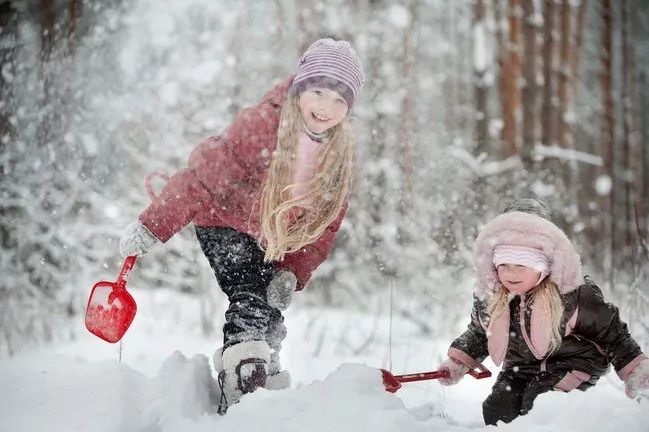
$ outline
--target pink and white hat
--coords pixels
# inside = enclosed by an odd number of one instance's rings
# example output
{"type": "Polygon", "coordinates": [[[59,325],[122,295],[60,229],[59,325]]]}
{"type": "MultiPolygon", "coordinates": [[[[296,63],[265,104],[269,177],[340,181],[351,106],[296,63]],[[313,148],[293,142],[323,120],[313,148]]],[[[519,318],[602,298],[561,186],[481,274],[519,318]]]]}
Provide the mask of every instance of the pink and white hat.
{"type": "Polygon", "coordinates": [[[496,268],[502,264],[511,264],[522,265],[533,269],[541,273],[539,282],[545,278],[550,273],[550,261],[541,250],[534,248],[525,246],[500,244],[495,247],[493,251],[493,257],[492,262],[496,268]]]}
{"type": "Polygon", "coordinates": [[[311,45],[301,57],[298,62],[298,68],[292,83],[294,91],[299,94],[309,88],[321,86],[338,91],[347,103],[349,110],[353,106],[365,81],[365,77],[362,65],[355,51],[347,41],[339,41],[329,38],[324,38],[318,40],[311,45]]]}

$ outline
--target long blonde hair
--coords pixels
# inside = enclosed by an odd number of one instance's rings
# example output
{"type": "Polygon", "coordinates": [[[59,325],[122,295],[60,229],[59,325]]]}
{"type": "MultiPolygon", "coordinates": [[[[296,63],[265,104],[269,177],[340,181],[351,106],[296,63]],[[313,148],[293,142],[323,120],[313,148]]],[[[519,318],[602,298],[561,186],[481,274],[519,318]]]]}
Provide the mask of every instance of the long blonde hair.
{"type": "MultiPolygon", "coordinates": [[[[550,321],[552,328],[549,350],[550,355],[558,349],[562,342],[561,327],[561,323],[564,311],[564,308],[557,285],[547,277],[530,291],[530,302],[532,302],[534,307],[538,307],[543,308],[544,312],[549,314],[550,321]]],[[[508,310],[509,292],[506,288],[500,285],[500,289],[493,294],[487,307],[487,311],[490,317],[490,322],[494,322],[496,317],[508,310]]]]}
{"type": "Polygon", "coordinates": [[[301,112],[299,108],[297,95],[290,95],[281,111],[276,147],[269,170],[268,177],[263,188],[261,202],[261,221],[260,244],[265,250],[265,262],[282,260],[287,253],[295,252],[318,239],[327,227],[335,220],[343,206],[351,186],[354,143],[353,137],[347,117],[328,131],[328,137],[318,153],[313,179],[308,183],[308,192],[296,197],[292,197],[292,190],[300,185],[292,183],[296,166],[296,152],[299,138],[305,127],[301,112]],[[296,218],[291,218],[293,208],[304,208],[303,213],[296,218]]]}

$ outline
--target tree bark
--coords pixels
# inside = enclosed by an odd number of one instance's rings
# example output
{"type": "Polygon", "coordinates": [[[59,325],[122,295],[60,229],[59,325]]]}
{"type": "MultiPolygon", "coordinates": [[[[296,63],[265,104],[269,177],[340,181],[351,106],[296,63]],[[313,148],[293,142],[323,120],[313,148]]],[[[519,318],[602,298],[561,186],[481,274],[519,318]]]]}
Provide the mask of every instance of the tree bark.
{"type": "MultiPolygon", "coordinates": [[[[412,176],[414,172],[413,165],[413,137],[416,126],[415,115],[413,106],[417,98],[413,98],[412,92],[416,86],[417,75],[413,72],[416,68],[416,56],[414,55],[418,41],[415,31],[405,31],[403,37],[403,43],[404,49],[401,74],[402,80],[402,89],[404,89],[404,95],[401,105],[401,117],[399,139],[400,152],[399,153],[399,164],[403,181],[401,199],[399,205],[400,214],[405,215],[411,211],[413,197],[412,176]]],[[[411,30],[416,27],[418,14],[417,7],[417,1],[409,1],[408,8],[412,19],[411,26],[411,30]]]]}
{"type": "Polygon", "coordinates": [[[504,152],[506,158],[517,154],[517,118],[520,108],[520,94],[519,81],[521,74],[520,24],[520,12],[518,0],[509,0],[509,32],[508,43],[506,47],[506,57],[501,74],[501,84],[503,120],[503,127],[501,136],[504,146],[504,152]]]}
{"type": "MultiPolygon", "coordinates": [[[[503,104],[504,102],[504,89],[503,85],[504,81],[503,75],[505,74],[506,50],[504,32],[503,17],[501,9],[501,4],[500,0],[493,0],[492,4],[493,8],[495,25],[496,49],[497,67],[499,79],[498,97],[500,97],[501,107],[500,105],[501,119],[502,121],[504,110],[503,104]]],[[[502,144],[502,130],[500,130],[501,141],[499,144],[500,150],[497,152],[493,152],[494,156],[505,157],[505,151],[502,144]]]]}
{"type": "Polygon", "coordinates": [[[570,108],[569,91],[569,86],[571,82],[571,66],[572,18],[572,8],[570,0],[563,0],[561,8],[561,26],[560,49],[560,54],[558,92],[558,99],[559,103],[557,125],[558,125],[556,141],[561,148],[568,149],[572,148],[572,138],[570,132],[570,126],[568,117],[570,108]]]}
{"type": "Polygon", "coordinates": [[[49,60],[54,46],[55,36],[55,30],[56,14],[53,0],[40,0],[41,10],[41,58],[44,64],[49,60]]]}
{"type": "MultiPolygon", "coordinates": [[[[639,233],[641,237],[641,241],[645,242],[645,247],[649,248],[649,234],[648,230],[649,218],[649,199],[646,198],[649,193],[649,150],[646,145],[639,145],[641,168],[641,176],[640,186],[638,190],[636,201],[638,217],[639,233]]],[[[639,124],[641,132],[639,138],[642,143],[646,143],[649,138],[646,133],[649,129],[649,95],[643,94],[649,86],[649,80],[645,71],[640,71],[638,79],[638,86],[645,91],[639,94],[639,124]]]]}
{"type": "MultiPolygon", "coordinates": [[[[7,144],[14,141],[15,135],[15,131],[10,122],[13,94],[11,81],[7,81],[9,77],[15,76],[14,45],[18,23],[17,13],[9,1],[0,4],[0,42],[10,42],[8,43],[0,43],[0,67],[2,70],[0,74],[0,99],[3,103],[0,112],[0,155],[7,155],[7,144]]],[[[7,223],[4,205],[0,205],[0,240],[4,243],[9,238],[9,234],[16,228],[7,223]]],[[[13,170],[9,162],[0,164],[0,180],[4,179],[7,174],[13,170]]],[[[9,246],[4,244],[0,244],[0,248],[9,246]]]]}
{"type": "Polygon", "coordinates": [[[543,63],[543,72],[544,80],[542,110],[542,143],[546,146],[552,146],[554,144],[555,131],[555,114],[554,91],[554,62],[555,40],[554,32],[555,30],[555,0],[545,0],[544,21],[543,63]]]}
{"type": "Polygon", "coordinates": [[[601,153],[603,164],[601,174],[604,180],[611,184],[610,191],[601,190],[601,202],[604,242],[604,250],[607,257],[607,269],[611,290],[614,286],[614,277],[613,273],[614,267],[612,260],[616,247],[615,235],[616,231],[615,215],[613,213],[613,204],[615,200],[615,181],[613,169],[614,165],[614,131],[615,125],[614,118],[612,86],[612,29],[611,0],[602,0],[601,18],[602,22],[602,45],[600,81],[602,101],[601,138],[601,153]]]}
{"type": "Polygon", "coordinates": [[[537,62],[537,49],[536,45],[537,33],[537,25],[535,22],[535,9],[534,0],[521,0],[524,20],[524,69],[523,73],[524,81],[522,92],[523,120],[523,139],[520,146],[521,161],[526,168],[531,172],[533,162],[532,158],[536,141],[536,120],[537,112],[536,105],[537,82],[536,84],[537,62]]]}
{"type": "MultiPolygon", "coordinates": [[[[6,103],[10,99],[11,91],[11,83],[7,82],[7,77],[15,75],[13,57],[14,53],[13,40],[16,36],[17,18],[15,9],[13,9],[10,2],[4,2],[0,4],[0,40],[13,42],[0,45],[0,63],[4,72],[0,74],[0,99],[6,103]]],[[[0,112],[0,154],[4,154],[5,147],[11,133],[11,126],[9,120],[10,113],[7,111],[7,107],[3,105],[3,108],[0,112]]],[[[0,163],[0,178],[4,178],[4,166],[0,163]]]]}
{"type": "Polygon", "coordinates": [[[68,55],[72,55],[76,46],[76,34],[78,30],[78,22],[82,15],[83,9],[83,4],[82,0],[70,0],[68,6],[68,17],[67,40],[67,51],[68,55]]]}
{"type": "Polygon", "coordinates": [[[587,0],[582,0],[579,5],[576,21],[576,29],[574,39],[574,45],[571,58],[571,89],[569,93],[569,97],[572,104],[576,98],[577,90],[581,74],[580,75],[581,55],[581,50],[584,32],[587,8],[589,4],[587,0]]]}
{"type": "Polygon", "coordinates": [[[474,134],[476,145],[476,155],[489,154],[488,115],[488,88],[489,84],[488,79],[488,62],[491,61],[487,51],[486,30],[486,24],[485,20],[486,10],[484,0],[475,0],[474,7],[473,40],[473,69],[475,108],[475,129],[474,134]]]}
{"type": "MultiPolygon", "coordinates": [[[[642,152],[638,138],[639,133],[636,121],[633,97],[634,93],[634,73],[633,50],[629,37],[629,31],[630,25],[628,0],[623,0],[621,6],[622,58],[622,101],[624,140],[622,147],[622,163],[626,174],[623,176],[624,188],[623,203],[625,216],[622,220],[623,224],[621,228],[622,254],[625,263],[633,264],[636,256],[640,256],[636,252],[636,245],[637,235],[641,235],[638,228],[645,222],[636,221],[636,217],[641,218],[636,209],[642,198],[642,152]]],[[[630,265],[629,271],[634,276],[635,265],[630,265]]]]}

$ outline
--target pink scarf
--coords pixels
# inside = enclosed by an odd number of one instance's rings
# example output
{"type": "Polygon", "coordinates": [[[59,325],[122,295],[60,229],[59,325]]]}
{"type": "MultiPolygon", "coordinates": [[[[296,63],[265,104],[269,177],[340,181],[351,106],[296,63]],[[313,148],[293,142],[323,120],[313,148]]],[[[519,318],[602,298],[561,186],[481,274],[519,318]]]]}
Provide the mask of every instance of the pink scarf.
{"type": "Polygon", "coordinates": [[[317,157],[319,149],[322,144],[310,138],[305,132],[301,132],[296,152],[296,165],[292,183],[297,185],[291,191],[292,198],[297,198],[304,195],[309,192],[309,188],[308,184],[313,178],[315,172],[317,157]]]}
{"type": "MultiPolygon", "coordinates": [[[[546,356],[549,350],[549,346],[552,332],[551,323],[549,319],[550,314],[548,310],[541,305],[532,304],[532,309],[530,331],[529,337],[524,325],[524,298],[521,298],[520,323],[520,331],[526,343],[536,358],[540,360],[546,356]]],[[[506,308],[499,316],[491,320],[487,331],[488,341],[488,348],[489,354],[496,365],[500,366],[504,360],[507,350],[509,337],[510,315],[509,303],[507,303],[506,308]]]]}

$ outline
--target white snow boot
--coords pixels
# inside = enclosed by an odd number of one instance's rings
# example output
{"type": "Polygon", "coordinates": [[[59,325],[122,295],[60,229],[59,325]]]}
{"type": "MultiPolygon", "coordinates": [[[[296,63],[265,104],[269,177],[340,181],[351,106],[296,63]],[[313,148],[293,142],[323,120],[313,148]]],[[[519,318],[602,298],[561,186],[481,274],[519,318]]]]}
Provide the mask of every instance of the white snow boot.
{"type": "Polygon", "coordinates": [[[228,408],[239,401],[243,394],[250,393],[261,387],[265,387],[268,374],[268,365],[270,361],[270,349],[266,341],[248,341],[233,345],[223,351],[221,356],[221,349],[217,350],[214,357],[215,368],[218,372],[218,379],[222,392],[218,410],[220,414],[225,414],[228,408]]]}
{"type": "MultiPolygon", "coordinates": [[[[291,379],[289,372],[281,369],[279,362],[279,355],[277,351],[270,351],[270,360],[268,364],[266,380],[264,387],[269,390],[282,390],[290,387],[291,379]]],[[[215,370],[222,388],[221,395],[224,395],[225,382],[225,374],[223,348],[219,347],[213,354],[213,361],[215,370]]],[[[223,413],[227,410],[227,406],[237,402],[243,393],[240,391],[230,391],[231,394],[225,394],[225,396],[221,396],[221,401],[218,405],[224,405],[223,409],[219,408],[219,412],[223,413]]],[[[236,372],[230,375],[236,376],[236,372]]],[[[236,389],[236,386],[230,386],[236,389]]]]}

